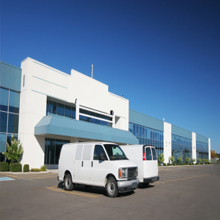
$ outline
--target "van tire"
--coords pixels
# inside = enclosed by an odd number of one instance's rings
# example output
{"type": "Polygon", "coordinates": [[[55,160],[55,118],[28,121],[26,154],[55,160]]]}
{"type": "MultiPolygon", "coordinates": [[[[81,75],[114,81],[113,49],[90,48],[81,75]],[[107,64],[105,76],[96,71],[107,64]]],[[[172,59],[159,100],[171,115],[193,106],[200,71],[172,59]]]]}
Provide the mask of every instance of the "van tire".
{"type": "Polygon", "coordinates": [[[65,190],[69,191],[73,190],[74,184],[73,186],[72,178],[70,174],[67,174],[65,177],[64,181],[65,189],[65,190]]]}
{"type": "Polygon", "coordinates": [[[111,176],[112,177],[109,177],[107,181],[106,185],[105,189],[106,187],[106,192],[108,196],[113,198],[117,196],[118,194],[117,182],[116,182],[115,178],[111,176]]]}

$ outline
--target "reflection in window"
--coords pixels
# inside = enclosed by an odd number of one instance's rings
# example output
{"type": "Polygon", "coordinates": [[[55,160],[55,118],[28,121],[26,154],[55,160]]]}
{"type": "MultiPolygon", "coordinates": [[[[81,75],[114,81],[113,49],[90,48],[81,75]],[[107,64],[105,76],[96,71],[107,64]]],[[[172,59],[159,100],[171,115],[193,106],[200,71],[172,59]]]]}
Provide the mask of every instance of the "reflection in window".
{"type": "Polygon", "coordinates": [[[19,119],[19,115],[11,114],[9,114],[8,129],[8,133],[18,133],[18,127],[19,119]]]}
{"type": "Polygon", "coordinates": [[[139,140],[139,144],[150,145],[155,147],[157,152],[157,154],[163,153],[163,131],[156,130],[151,128],[136,124],[132,123],[129,123],[129,131],[135,135],[138,139],[139,140]]]}
{"type": "Polygon", "coordinates": [[[72,118],[75,118],[75,107],[62,104],[58,103],[48,100],[47,99],[47,104],[46,115],[50,115],[52,114],[59,115],[72,118]]]}
{"type": "Polygon", "coordinates": [[[152,160],[152,157],[151,150],[148,146],[146,149],[146,160],[152,160]]]}
{"type": "Polygon", "coordinates": [[[7,122],[7,113],[3,112],[0,112],[0,132],[5,132],[6,134],[7,122]]]}
{"type": "Polygon", "coordinates": [[[49,138],[45,138],[45,164],[50,165],[58,164],[59,157],[61,149],[63,145],[64,144],[69,143],[71,142],[67,140],[53,139],[49,138]]]}
{"type": "Polygon", "coordinates": [[[5,152],[6,150],[6,134],[2,134],[1,132],[0,137],[0,152],[5,152]]]}
{"type": "Polygon", "coordinates": [[[20,95],[19,93],[12,91],[10,91],[10,95],[9,108],[9,112],[19,113],[19,109],[20,95]]]}
{"type": "Polygon", "coordinates": [[[186,158],[189,157],[192,161],[192,140],[187,138],[175,135],[172,135],[172,157],[173,155],[175,162],[180,157],[182,158],[182,162],[184,163],[186,162],[186,158]]]}
{"type": "Polygon", "coordinates": [[[5,111],[9,110],[8,109],[8,98],[9,90],[2,88],[0,88],[0,98],[1,96],[0,101],[0,110],[5,111]]]}

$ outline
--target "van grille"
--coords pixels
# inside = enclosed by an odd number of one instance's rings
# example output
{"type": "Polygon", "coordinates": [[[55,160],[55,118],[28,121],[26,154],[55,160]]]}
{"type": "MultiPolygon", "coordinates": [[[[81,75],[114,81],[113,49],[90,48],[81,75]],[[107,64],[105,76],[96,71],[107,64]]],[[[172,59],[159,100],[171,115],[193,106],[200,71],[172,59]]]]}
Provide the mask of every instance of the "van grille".
{"type": "Polygon", "coordinates": [[[137,177],[137,173],[136,172],[137,168],[128,168],[128,179],[135,179],[137,177]]]}

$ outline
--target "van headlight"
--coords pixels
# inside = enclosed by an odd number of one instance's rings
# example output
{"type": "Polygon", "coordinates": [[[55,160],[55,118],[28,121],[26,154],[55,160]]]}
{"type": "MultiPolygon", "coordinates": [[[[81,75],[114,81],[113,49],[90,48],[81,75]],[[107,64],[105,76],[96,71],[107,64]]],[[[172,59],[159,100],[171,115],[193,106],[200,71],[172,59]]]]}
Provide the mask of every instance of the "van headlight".
{"type": "Polygon", "coordinates": [[[138,166],[135,171],[135,175],[134,173],[135,177],[138,177],[138,166]]]}
{"type": "Polygon", "coordinates": [[[120,168],[119,171],[119,178],[127,178],[128,176],[128,168],[120,168]]]}

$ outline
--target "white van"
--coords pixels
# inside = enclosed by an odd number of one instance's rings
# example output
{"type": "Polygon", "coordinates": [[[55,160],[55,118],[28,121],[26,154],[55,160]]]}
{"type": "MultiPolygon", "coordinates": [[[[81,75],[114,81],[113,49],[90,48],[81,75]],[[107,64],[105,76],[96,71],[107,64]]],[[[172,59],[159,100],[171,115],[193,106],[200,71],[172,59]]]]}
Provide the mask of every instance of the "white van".
{"type": "Polygon", "coordinates": [[[138,178],[140,183],[146,186],[155,181],[159,180],[158,171],[158,164],[157,155],[155,147],[151,146],[143,145],[123,145],[121,147],[125,153],[129,160],[133,161],[134,163],[138,165],[138,178]]]}
{"type": "Polygon", "coordinates": [[[117,145],[113,143],[103,142],[82,142],[80,143],[72,143],[63,145],[60,153],[58,173],[58,181],[64,181],[65,189],[68,190],[72,190],[75,184],[91,185],[105,187],[108,196],[112,197],[116,197],[120,193],[131,191],[137,188],[140,181],[137,179],[138,171],[137,165],[129,160],[127,158],[121,148],[117,145]]]}

